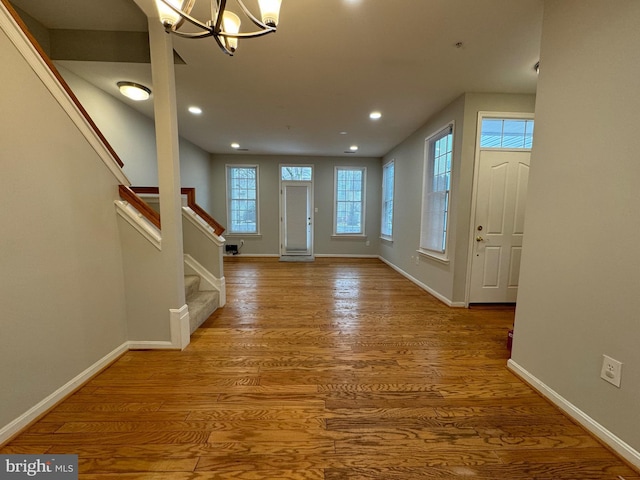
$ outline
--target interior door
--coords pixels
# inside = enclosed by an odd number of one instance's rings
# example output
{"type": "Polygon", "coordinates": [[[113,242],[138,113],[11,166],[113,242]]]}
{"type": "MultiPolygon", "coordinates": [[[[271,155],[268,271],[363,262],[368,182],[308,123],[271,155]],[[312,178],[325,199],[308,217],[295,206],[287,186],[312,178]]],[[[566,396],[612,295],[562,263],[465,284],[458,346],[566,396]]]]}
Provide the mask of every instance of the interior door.
{"type": "Polygon", "coordinates": [[[511,303],[516,301],[524,230],[524,219],[529,169],[530,151],[488,150],[480,150],[477,191],[474,242],[469,303],[511,303]]]}
{"type": "Polygon", "coordinates": [[[311,194],[311,182],[294,181],[296,182],[282,182],[282,236],[281,255],[312,255],[312,233],[311,194]]]}

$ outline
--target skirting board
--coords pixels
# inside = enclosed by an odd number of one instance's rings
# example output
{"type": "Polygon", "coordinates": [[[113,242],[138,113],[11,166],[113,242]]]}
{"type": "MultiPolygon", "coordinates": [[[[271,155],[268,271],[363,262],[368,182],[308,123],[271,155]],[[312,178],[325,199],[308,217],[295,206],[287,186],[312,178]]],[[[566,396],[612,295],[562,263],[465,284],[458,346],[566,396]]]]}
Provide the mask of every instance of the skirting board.
{"type": "Polygon", "coordinates": [[[66,398],[105,368],[115,361],[130,349],[127,341],[106,355],[61,387],[28,410],[20,416],[5,426],[0,429],[0,445],[4,444],[60,402],[66,398]]]}
{"type": "Polygon", "coordinates": [[[425,284],[421,282],[414,277],[382,257],[380,255],[378,258],[393,269],[415,284],[448,306],[454,308],[465,308],[466,306],[464,302],[453,302],[449,299],[434,290],[425,284]]]}
{"type": "Polygon", "coordinates": [[[569,416],[624,459],[636,468],[640,470],[640,453],[625,442],[571,403],[538,379],[514,361],[510,359],[507,364],[509,370],[569,416]]]}

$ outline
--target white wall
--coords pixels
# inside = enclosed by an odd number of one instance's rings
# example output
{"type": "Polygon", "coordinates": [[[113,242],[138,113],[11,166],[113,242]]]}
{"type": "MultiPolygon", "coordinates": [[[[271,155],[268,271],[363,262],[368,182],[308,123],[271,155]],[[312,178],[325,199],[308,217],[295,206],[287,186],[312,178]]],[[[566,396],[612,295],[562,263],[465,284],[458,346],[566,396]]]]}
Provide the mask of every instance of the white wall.
{"type": "MultiPolygon", "coordinates": [[[[123,170],[133,185],[140,186],[158,186],[158,173],[156,156],[155,129],[153,120],[140,113],[118,99],[94,86],[63,67],[58,66],[59,71],[109,142],[124,163],[123,170]]],[[[209,195],[210,158],[208,153],[184,138],[180,138],[180,170],[182,187],[196,187],[196,199],[199,205],[206,210],[210,210],[209,195]]]]}
{"type": "Polygon", "coordinates": [[[2,310],[0,323],[0,429],[118,347],[126,340],[126,326],[121,249],[113,201],[117,198],[117,181],[4,34],[0,31],[0,54],[4,67],[0,71],[0,83],[4,92],[0,96],[0,110],[5,121],[0,129],[0,303],[2,310]]]}
{"type": "Polygon", "coordinates": [[[212,193],[212,213],[223,225],[227,226],[225,168],[227,164],[259,165],[259,194],[260,236],[223,234],[229,244],[239,244],[240,239],[246,240],[241,254],[278,255],[280,238],[279,227],[279,164],[301,164],[314,166],[314,206],[318,211],[314,215],[314,253],[320,255],[378,256],[381,198],[381,166],[379,158],[342,157],[300,157],[252,155],[212,155],[211,185],[212,193]],[[366,238],[332,238],[333,223],[334,171],[335,166],[363,166],[367,167],[366,203],[366,238]]]}
{"type": "MultiPolygon", "coordinates": [[[[528,193],[526,226],[515,329],[513,361],[548,388],[636,450],[640,450],[640,267],[640,187],[639,83],[640,75],[640,2],[633,0],[606,2],[598,0],[554,0],[545,2],[540,71],[536,109],[536,128],[528,193]],[[623,362],[622,386],[618,389],[599,378],[603,353],[623,362]]],[[[640,455],[634,461],[640,466],[640,455]]]]}

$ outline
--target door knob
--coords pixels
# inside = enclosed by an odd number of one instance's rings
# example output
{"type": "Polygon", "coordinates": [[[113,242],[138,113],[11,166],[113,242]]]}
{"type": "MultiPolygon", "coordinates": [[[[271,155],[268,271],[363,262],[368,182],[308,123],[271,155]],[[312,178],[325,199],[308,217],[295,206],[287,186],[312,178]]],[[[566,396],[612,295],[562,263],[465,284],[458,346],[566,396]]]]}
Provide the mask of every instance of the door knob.
{"type": "Polygon", "coordinates": [[[482,236],[477,236],[476,238],[476,242],[482,242],[484,240],[482,236]]]}

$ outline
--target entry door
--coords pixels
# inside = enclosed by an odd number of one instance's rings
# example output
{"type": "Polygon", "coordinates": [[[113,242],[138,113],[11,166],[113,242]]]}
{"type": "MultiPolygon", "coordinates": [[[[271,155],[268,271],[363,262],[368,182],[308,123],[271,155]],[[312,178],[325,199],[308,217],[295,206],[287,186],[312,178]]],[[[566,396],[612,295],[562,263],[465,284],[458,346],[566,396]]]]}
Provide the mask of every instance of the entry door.
{"type": "Polygon", "coordinates": [[[311,182],[305,182],[295,181],[295,182],[282,182],[282,210],[281,214],[282,222],[282,231],[281,236],[282,240],[281,251],[281,255],[312,255],[312,236],[311,191],[311,182]]]}
{"type": "Polygon", "coordinates": [[[524,230],[524,219],[529,169],[530,151],[481,150],[477,191],[474,242],[469,303],[511,303],[516,301],[524,230]]]}

